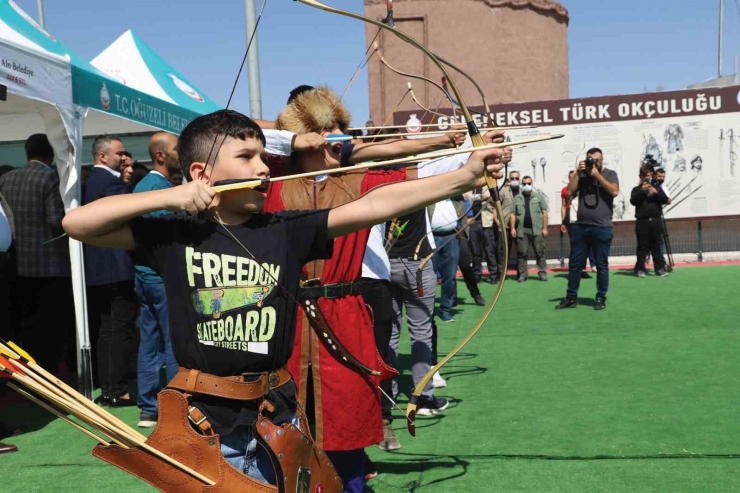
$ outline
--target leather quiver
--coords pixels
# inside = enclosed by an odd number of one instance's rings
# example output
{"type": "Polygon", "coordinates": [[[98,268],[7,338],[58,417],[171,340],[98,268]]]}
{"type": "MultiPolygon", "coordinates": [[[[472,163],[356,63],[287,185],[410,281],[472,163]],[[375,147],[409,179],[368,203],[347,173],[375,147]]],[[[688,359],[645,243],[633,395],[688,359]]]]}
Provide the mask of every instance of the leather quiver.
{"type": "Polygon", "coordinates": [[[258,481],[243,474],[235,469],[224,459],[220,449],[220,441],[218,435],[204,436],[195,432],[190,425],[187,416],[188,405],[184,396],[175,390],[164,390],[158,395],[159,415],[156,430],[147,438],[146,443],[215,482],[216,486],[209,486],[188,474],[177,469],[160,459],[138,448],[124,449],[116,445],[97,445],[93,450],[94,456],[117,467],[150,484],[162,492],[193,493],[211,492],[216,493],[236,492],[253,493],[278,493],[277,487],[258,481]]]}
{"type": "MultiPolygon", "coordinates": [[[[304,434],[297,426],[289,423],[278,426],[262,416],[255,424],[255,435],[257,439],[269,453],[276,473],[280,492],[315,493],[341,493],[343,489],[342,482],[324,451],[319,448],[308,435],[304,434]]],[[[303,412],[299,407],[300,416],[303,412]]]]}
{"type": "Polygon", "coordinates": [[[162,492],[193,493],[281,493],[285,492],[328,493],[341,493],[343,485],[325,453],[318,448],[308,435],[304,435],[295,425],[287,424],[278,427],[266,418],[260,418],[256,426],[255,436],[269,452],[280,484],[275,486],[254,479],[233,468],[222,456],[219,435],[204,436],[195,431],[188,420],[188,403],[184,395],[175,390],[164,390],[158,395],[159,415],[156,429],[146,440],[147,444],[215,482],[212,487],[139,448],[124,449],[116,445],[97,445],[93,450],[94,456],[150,484],[162,492]],[[303,488],[297,489],[299,482],[303,488]]]}

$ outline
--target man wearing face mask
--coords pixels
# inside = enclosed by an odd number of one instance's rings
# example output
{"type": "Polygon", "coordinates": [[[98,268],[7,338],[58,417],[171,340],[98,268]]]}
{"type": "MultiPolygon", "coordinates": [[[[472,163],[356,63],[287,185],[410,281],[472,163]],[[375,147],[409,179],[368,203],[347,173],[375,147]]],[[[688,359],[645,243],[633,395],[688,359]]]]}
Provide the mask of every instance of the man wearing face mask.
{"type": "Polygon", "coordinates": [[[594,310],[604,310],[609,279],[608,266],[608,258],[613,235],[613,225],[612,220],[614,199],[619,193],[619,182],[616,172],[603,167],[603,152],[597,148],[592,148],[587,153],[587,159],[580,162],[577,172],[573,174],[568,185],[568,192],[571,197],[578,197],[578,211],[576,221],[571,225],[570,234],[571,248],[570,253],[567,295],[555,309],[575,308],[579,305],[577,297],[581,278],[581,271],[585,266],[589,248],[592,248],[597,264],[597,292],[594,305],[594,310]]]}
{"type": "Polygon", "coordinates": [[[513,200],[512,211],[510,218],[510,228],[512,236],[516,239],[518,263],[518,282],[526,282],[528,277],[527,261],[529,250],[533,248],[539,270],[538,274],[540,281],[547,281],[546,266],[544,238],[548,236],[548,209],[546,200],[540,192],[533,189],[533,179],[529,176],[525,176],[522,181],[522,193],[517,195],[513,200]]]}
{"type": "Polygon", "coordinates": [[[666,176],[666,171],[663,167],[655,170],[655,183],[660,186],[663,192],[666,196],[668,200],[666,205],[670,205],[672,203],[672,199],[669,192],[668,188],[664,184],[666,176]]]}
{"type": "Polygon", "coordinates": [[[505,277],[508,268],[516,265],[516,257],[510,253],[515,251],[516,244],[516,240],[512,237],[510,227],[510,218],[514,199],[520,192],[520,173],[517,171],[510,171],[508,184],[504,185],[500,191],[500,195],[502,206],[503,217],[500,222],[506,229],[506,236],[508,240],[509,252],[509,265],[504,265],[504,247],[503,242],[498,242],[499,260],[499,275],[505,277]]]}
{"type": "Polygon", "coordinates": [[[662,219],[662,207],[668,200],[661,186],[654,186],[652,181],[653,169],[650,165],[643,165],[640,170],[640,184],[632,189],[631,202],[635,207],[635,213],[636,221],[635,228],[637,239],[637,262],[635,266],[635,272],[638,277],[642,278],[646,277],[645,263],[648,252],[652,254],[656,275],[663,277],[669,276],[665,269],[665,261],[660,248],[663,230],[662,219]]]}

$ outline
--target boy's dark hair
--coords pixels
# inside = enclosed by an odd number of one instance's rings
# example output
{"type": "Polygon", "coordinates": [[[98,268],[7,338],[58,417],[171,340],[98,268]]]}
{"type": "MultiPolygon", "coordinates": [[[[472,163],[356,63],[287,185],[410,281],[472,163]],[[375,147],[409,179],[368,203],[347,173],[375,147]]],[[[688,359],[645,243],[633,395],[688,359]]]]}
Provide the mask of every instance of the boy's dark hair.
{"type": "Polygon", "coordinates": [[[649,174],[653,174],[655,171],[653,167],[649,165],[642,165],[640,169],[640,177],[644,177],[648,175],[649,174]]]}
{"type": "Polygon", "coordinates": [[[532,180],[532,177],[527,175],[528,176],[524,176],[521,180],[522,182],[527,179],[532,180]]]}
{"type": "Polygon", "coordinates": [[[602,150],[599,148],[595,147],[590,149],[587,151],[587,156],[590,155],[597,153],[603,154],[602,150]]]}
{"type": "Polygon", "coordinates": [[[300,85],[292,90],[290,93],[289,97],[286,104],[290,104],[293,100],[303,93],[311,90],[316,89],[312,86],[306,85],[300,85]]]}
{"type": "Polygon", "coordinates": [[[190,167],[193,162],[202,162],[208,165],[209,160],[215,163],[221,146],[227,137],[236,138],[243,140],[250,138],[258,139],[265,147],[266,141],[261,128],[250,118],[238,112],[231,110],[221,110],[196,118],[187,125],[180,135],[177,147],[183,175],[188,181],[193,181],[190,172],[190,167]]]}
{"type": "Polygon", "coordinates": [[[33,134],[25,141],[25,151],[27,160],[35,159],[39,159],[53,161],[54,159],[54,151],[46,135],[44,134],[33,134]]]}

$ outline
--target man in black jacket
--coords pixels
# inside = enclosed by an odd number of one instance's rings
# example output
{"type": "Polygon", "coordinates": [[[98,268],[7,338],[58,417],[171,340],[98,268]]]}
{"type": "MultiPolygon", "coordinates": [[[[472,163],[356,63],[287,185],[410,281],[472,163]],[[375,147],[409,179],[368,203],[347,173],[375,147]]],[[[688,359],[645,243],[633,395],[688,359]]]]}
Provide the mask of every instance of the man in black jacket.
{"type": "MultiPolygon", "coordinates": [[[[87,286],[89,323],[93,347],[97,354],[98,374],[101,391],[101,404],[116,407],[136,405],[136,401],[129,396],[127,389],[129,370],[135,354],[134,338],[136,314],[138,305],[134,287],[134,263],[126,250],[100,247],[85,244],[84,248],[85,276],[87,286]]],[[[121,140],[113,136],[98,136],[93,143],[93,155],[95,164],[86,184],[83,204],[88,204],[100,198],[132,192],[121,178],[121,167],[126,157],[126,151],[121,140]]]]}
{"type": "Polygon", "coordinates": [[[653,177],[653,166],[645,165],[640,168],[640,184],[633,188],[631,195],[631,203],[635,208],[636,223],[635,228],[637,239],[637,261],[635,268],[636,275],[641,278],[647,277],[645,263],[648,252],[652,255],[655,271],[658,276],[665,277],[669,275],[665,270],[665,261],[661,252],[662,224],[661,214],[663,205],[667,204],[668,199],[661,186],[654,186],[652,181],[653,177]]]}
{"type": "MultiPolygon", "coordinates": [[[[0,192],[0,314],[1,320],[10,320],[10,286],[8,280],[14,272],[14,264],[11,264],[12,247],[14,235],[14,224],[12,211],[0,192]]],[[[17,451],[17,446],[0,442],[0,454],[13,452],[17,451]]],[[[0,439],[12,434],[8,428],[2,423],[0,423],[0,439]]],[[[0,387],[0,401],[8,390],[0,387]]],[[[13,338],[8,331],[6,335],[1,328],[0,333],[7,338],[13,338]]],[[[12,330],[12,324],[7,322],[5,330],[12,330]]]]}

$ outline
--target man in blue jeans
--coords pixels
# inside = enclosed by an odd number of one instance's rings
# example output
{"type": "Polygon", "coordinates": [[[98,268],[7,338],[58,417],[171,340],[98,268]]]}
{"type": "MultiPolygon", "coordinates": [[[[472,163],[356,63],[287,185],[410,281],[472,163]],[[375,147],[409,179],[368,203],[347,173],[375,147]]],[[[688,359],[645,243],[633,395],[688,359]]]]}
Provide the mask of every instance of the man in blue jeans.
{"type": "Polygon", "coordinates": [[[452,309],[455,296],[456,275],[459,261],[459,240],[450,238],[457,234],[460,218],[465,211],[465,206],[461,196],[454,200],[448,199],[428,207],[431,231],[435,242],[436,255],[432,257],[433,266],[442,280],[439,313],[440,319],[444,322],[455,322],[452,309]]]}
{"type": "MultiPolygon", "coordinates": [[[[151,268],[136,264],[135,288],[140,304],[140,342],[138,358],[138,391],[137,404],[141,411],[138,426],[143,428],[156,426],[158,417],[157,396],[160,390],[160,370],[165,364],[167,380],[171,381],[178,372],[178,365],[174,357],[170,339],[167,301],[163,280],[151,268]]],[[[149,145],[149,152],[153,165],[153,170],[137,183],[133,193],[172,188],[171,176],[175,171],[179,171],[179,157],[177,151],[178,138],[174,135],[160,131],[151,137],[149,145]]],[[[166,211],[157,211],[149,215],[154,216],[169,213],[166,211]]]]}
{"type": "Polygon", "coordinates": [[[617,172],[603,168],[603,152],[597,148],[592,148],[587,153],[587,159],[579,163],[578,171],[572,175],[568,187],[569,196],[578,195],[578,209],[577,218],[570,228],[570,236],[571,248],[570,252],[568,286],[566,298],[555,309],[574,308],[578,306],[577,296],[581,278],[581,272],[585,266],[589,250],[592,249],[597,264],[597,292],[594,305],[594,310],[604,310],[609,279],[608,260],[613,234],[612,216],[613,212],[613,200],[620,193],[617,172]]]}

